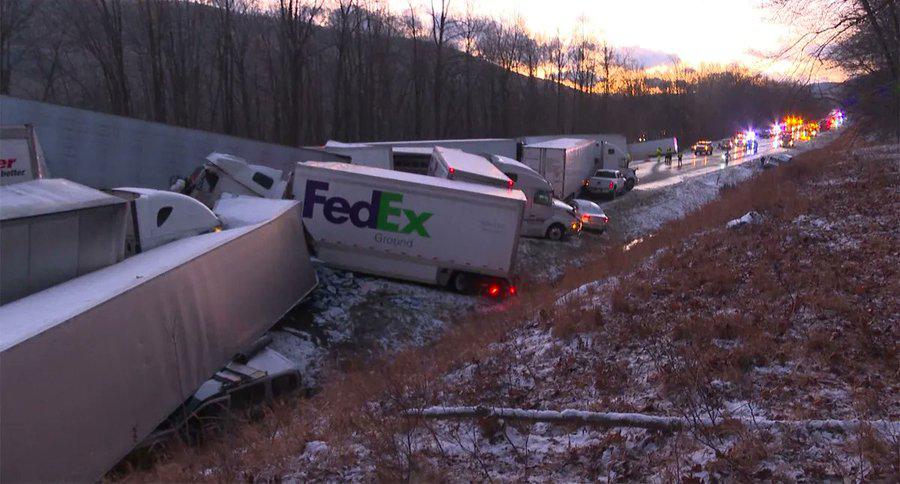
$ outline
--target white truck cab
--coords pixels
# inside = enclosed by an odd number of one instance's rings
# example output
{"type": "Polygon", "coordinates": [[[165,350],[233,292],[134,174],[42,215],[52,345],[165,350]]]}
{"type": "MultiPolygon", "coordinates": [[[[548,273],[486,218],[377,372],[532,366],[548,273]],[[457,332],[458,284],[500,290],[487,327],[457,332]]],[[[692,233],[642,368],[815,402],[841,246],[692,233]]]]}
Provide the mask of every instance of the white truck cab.
{"type": "Polygon", "coordinates": [[[206,157],[206,162],[193,173],[189,179],[173,186],[172,190],[184,193],[200,201],[208,207],[213,207],[223,193],[229,193],[237,195],[247,195],[273,199],[283,199],[287,189],[288,182],[283,179],[283,171],[264,166],[249,164],[246,160],[232,155],[214,152],[206,157]]]}
{"type": "Polygon", "coordinates": [[[546,237],[557,241],[567,235],[577,234],[581,229],[581,222],[573,207],[553,197],[550,183],[534,170],[522,163],[512,159],[498,155],[491,155],[490,159],[492,163],[496,167],[513,182],[513,188],[521,190],[526,195],[526,202],[521,229],[521,235],[529,237],[546,237]]]}
{"type": "Polygon", "coordinates": [[[129,201],[129,215],[126,220],[126,257],[184,238],[214,231],[221,230],[221,225],[217,216],[201,202],[185,195],[167,191],[141,188],[122,187],[113,189],[110,193],[129,201]]]}

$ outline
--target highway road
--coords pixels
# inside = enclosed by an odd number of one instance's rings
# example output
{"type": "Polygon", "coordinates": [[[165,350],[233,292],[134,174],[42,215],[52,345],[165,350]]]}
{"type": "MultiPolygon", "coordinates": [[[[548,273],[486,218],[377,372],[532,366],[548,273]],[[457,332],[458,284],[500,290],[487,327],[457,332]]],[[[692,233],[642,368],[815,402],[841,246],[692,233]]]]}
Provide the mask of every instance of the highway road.
{"type": "MultiPolygon", "coordinates": [[[[692,153],[685,153],[682,163],[682,167],[678,168],[677,157],[673,157],[672,166],[668,166],[663,162],[657,162],[656,158],[632,162],[630,166],[635,169],[639,180],[635,189],[647,189],[669,184],[669,182],[677,182],[679,178],[686,175],[693,176],[720,169],[724,166],[723,150],[716,149],[712,155],[706,156],[697,156],[692,153]]],[[[785,151],[785,148],[773,147],[774,139],[759,139],[758,150],[755,155],[752,151],[740,150],[733,150],[729,166],[757,160],[761,157],[771,155],[785,151]]]]}

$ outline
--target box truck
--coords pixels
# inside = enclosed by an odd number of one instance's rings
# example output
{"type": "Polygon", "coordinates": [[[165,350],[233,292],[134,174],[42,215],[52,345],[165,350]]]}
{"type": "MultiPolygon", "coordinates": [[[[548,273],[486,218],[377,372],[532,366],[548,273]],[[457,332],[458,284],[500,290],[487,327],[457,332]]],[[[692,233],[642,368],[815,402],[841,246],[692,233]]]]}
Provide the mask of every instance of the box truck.
{"type": "Polygon", "coordinates": [[[462,182],[344,163],[305,162],[296,164],[293,180],[293,197],[302,203],[304,225],[310,236],[313,252],[327,264],[349,270],[435,285],[447,285],[462,293],[482,292],[495,297],[515,293],[515,288],[510,281],[526,199],[521,191],[462,182]]]}
{"type": "Polygon", "coordinates": [[[39,143],[33,125],[12,125],[0,127],[0,186],[38,179],[48,176],[43,152],[39,143]]]}
{"type": "Polygon", "coordinates": [[[601,143],[589,140],[570,138],[562,138],[526,145],[523,149],[523,163],[535,170],[550,183],[556,197],[564,200],[575,197],[579,193],[584,181],[594,170],[600,159],[598,151],[601,143]]]}
{"type": "Polygon", "coordinates": [[[560,240],[566,236],[577,234],[581,228],[581,222],[574,208],[552,196],[552,189],[548,181],[529,167],[513,159],[497,155],[491,155],[491,162],[513,182],[513,187],[523,192],[526,198],[526,204],[523,214],[521,234],[528,237],[544,237],[554,240],[560,240]]]}
{"type": "Polygon", "coordinates": [[[511,188],[514,184],[508,177],[483,156],[472,154],[456,149],[440,147],[435,147],[432,152],[428,175],[446,179],[476,183],[503,188],[511,188]]]}

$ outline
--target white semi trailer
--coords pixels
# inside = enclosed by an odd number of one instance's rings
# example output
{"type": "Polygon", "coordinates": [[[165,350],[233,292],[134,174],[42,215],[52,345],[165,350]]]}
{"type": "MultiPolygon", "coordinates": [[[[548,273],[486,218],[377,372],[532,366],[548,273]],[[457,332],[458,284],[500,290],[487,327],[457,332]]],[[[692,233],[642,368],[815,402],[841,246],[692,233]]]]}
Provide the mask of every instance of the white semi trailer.
{"type": "Polygon", "coordinates": [[[428,175],[446,179],[476,183],[503,188],[512,188],[514,183],[501,171],[483,156],[469,153],[457,149],[434,147],[432,154],[428,175]]]}
{"type": "Polygon", "coordinates": [[[600,160],[598,150],[601,143],[590,140],[570,138],[561,138],[527,145],[523,149],[523,157],[522,162],[543,176],[551,185],[554,196],[563,200],[575,197],[583,186],[583,182],[593,171],[600,160]]]}
{"type": "Polygon", "coordinates": [[[175,240],[215,230],[220,224],[214,213],[192,198],[171,192],[147,189],[121,188],[106,193],[63,179],[39,179],[0,188],[0,233],[0,305],[121,261],[126,257],[151,249],[175,240]]]}
{"type": "Polygon", "coordinates": [[[482,292],[495,297],[516,292],[510,281],[526,197],[519,191],[343,163],[306,162],[296,164],[293,180],[293,195],[302,204],[304,224],[312,240],[313,252],[327,264],[349,270],[436,285],[448,285],[460,292],[482,292]]]}
{"type": "Polygon", "coordinates": [[[215,373],[250,346],[316,286],[317,279],[308,255],[297,202],[226,196],[216,203],[214,217],[225,222],[223,228],[165,243],[158,232],[137,230],[147,247],[122,261],[126,220],[136,217],[136,225],[184,232],[168,225],[179,220],[172,202],[187,201],[199,212],[214,215],[196,201],[173,193],[157,194],[134,189],[118,189],[117,194],[131,194],[127,200],[61,180],[43,179],[0,188],[0,218],[3,294],[17,296],[0,307],[0,482],[68,482],[97,481],[215,373]],[[30,294],[8,293],[7,283],[26,288],[30,294]]]}

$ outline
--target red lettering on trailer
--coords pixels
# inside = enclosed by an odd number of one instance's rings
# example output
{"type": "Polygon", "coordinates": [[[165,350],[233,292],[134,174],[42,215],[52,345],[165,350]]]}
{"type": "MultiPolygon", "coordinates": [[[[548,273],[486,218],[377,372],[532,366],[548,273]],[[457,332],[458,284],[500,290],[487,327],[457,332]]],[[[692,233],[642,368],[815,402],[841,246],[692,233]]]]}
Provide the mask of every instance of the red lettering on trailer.
{"type": "Polygon", "coordinates": [[[9,159],[0,159],[0,169],[7,169],[12,168],[14,164],[17,160],[16,158],[13,158],[9,159]]]}

